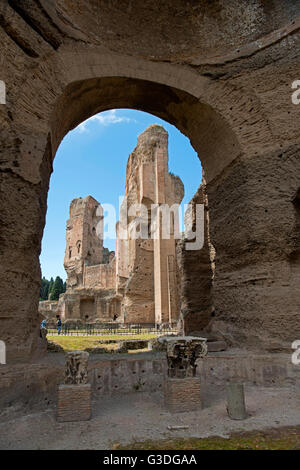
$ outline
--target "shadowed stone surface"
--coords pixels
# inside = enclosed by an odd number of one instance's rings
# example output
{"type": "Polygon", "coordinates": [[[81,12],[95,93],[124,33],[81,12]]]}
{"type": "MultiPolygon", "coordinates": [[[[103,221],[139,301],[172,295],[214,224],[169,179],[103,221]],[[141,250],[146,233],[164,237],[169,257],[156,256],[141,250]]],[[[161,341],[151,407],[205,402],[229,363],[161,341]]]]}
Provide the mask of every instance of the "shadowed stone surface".
{"type": "Polygon", "coordinates": [[[216,251],[212,298],[215,314],[214,327],[232,343],[258,350],[287,350],[300,333],[299,310],[300,269],[299,246],[299,208],[298,199],[300,172],[300,146],[299,107],[291,102],[291,83],[300,76],[299,51],[299,8],[296,1],[242,2],[236,0],[213,2],[196,0],[188,3],[181,0],[134,2],[125,0],[113,2],[53,0],[27,1],[4,0],[0,5],[1,79],[6,83],[7,95],[6,105],[0,105],[0,161],[1,167],[0,206],[0,305],[1,339],[6,342],[8,363],[28,360],[39,354],[39,322],[38,305],[41,274],[39,260],[47,203],[47,194],[53,159],[60,142],[69,130],[93,114],[107,109],[123,107],[139,109],[155,114],[173,124],[189,138],[203,165],[210,216],[209,226],[210,240],[216,251]]]}

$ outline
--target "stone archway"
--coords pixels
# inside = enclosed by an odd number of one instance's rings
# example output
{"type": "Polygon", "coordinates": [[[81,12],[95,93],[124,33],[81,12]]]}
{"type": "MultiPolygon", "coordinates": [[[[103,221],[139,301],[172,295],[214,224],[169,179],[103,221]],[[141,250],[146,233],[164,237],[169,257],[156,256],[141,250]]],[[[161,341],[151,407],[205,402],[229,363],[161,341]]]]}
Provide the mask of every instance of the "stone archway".
{"type": "MultiPolygon", "coordinates": [[[[274,87],[264,87],[264,74],[255,75],[260,63],[254,61],[251,85],[243,75],[243,67],[247,67],[247,58],[260,53],[255,44],[232,56],[226,50],[217,60],[183,61],[177,58],[169,61],[123,50],[109,52],[93,40],[82,40],[79,25],[72,38],[71,25],[61,42],[55,43],[51,32],[31,30],[28,22],[28,37],[22,43],[5,22],[4,27],[4,43],[12,47],[7,54],[4,78],[7,84],[7,105],[1,107],[1,127],[0,134],[2,161],[1,188],[1,281],[0,285],[1,307],[1,339],[6,341],[8,362],[29,359],[36,351],[39,325],[37,309],[40,277],[39,256],[46,211],[47,193],[54,155],[63,136],[81,121],[102,110],[125,107],[148,111],[172,123],[189,138],[203,165],[211,218],[211,238],[217,252],[217,265],[214,289],[214,302],[216,310],[216,324],[233,340],[244,346],[271,347],[274,341],[281,346],[290,344],[299,330],[298,313],[299,293],[290,281],[294,275],[289,257],[295,249],[291,234],[295,216],[293,197],[298,188],[299,162],[299,133],[294,124],[290,107],[282,98],[280,113],[291,123],[282,130],[282,120],[277,119],[270,103],[281,85],[277,74],[272,77],[274,87]],[[231,62],[240,61],[240,79],[231,62]],[[46,42],[36,41],[38,33],[46,42]],[[221,81],[222,73],[229,78],[221,81]],[[219,73],[214,69],[218,63],[219,73]]],[[[282,60],[283,54],[276,54],[278,36],[265,41],[264,45],[278,62],[277,70],[284,71],[288,82],[299,65],[295,64],[292,72],[282,60]]],[[[270,75],[272,70],[267,58],[260,56],[270,75]]],[[[241,42],[245,44],[252,39],[243,33],[241,42]]],[[[274,23],[277,28],[283,26],[279,16],[274,23]]],[[[9,21],[13,2],[5,13],[9,21]]],[[[294,34],[292,28],[284,34],[294,34]]],[[[48,14],[55,16],[50,7],[48,14]]]]}

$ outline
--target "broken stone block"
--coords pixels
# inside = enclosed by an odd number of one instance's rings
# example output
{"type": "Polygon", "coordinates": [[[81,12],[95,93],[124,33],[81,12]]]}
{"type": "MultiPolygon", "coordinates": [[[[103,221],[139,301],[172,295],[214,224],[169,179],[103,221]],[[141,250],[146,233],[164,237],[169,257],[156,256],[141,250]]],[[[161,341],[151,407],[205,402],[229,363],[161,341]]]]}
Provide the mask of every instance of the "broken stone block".
{"type": "Polygon", "coordinates": [[[227,398],[227,412],[229,417],[234,420],[243,420],[247,418],[247,415],[245,403],[244,387],[243,383],[233,382],[229,382],[226,384],[227,398]]]}
{"type": "Polygon", "coordinates": [[[66,354],[65,382],[65,384],[86,384],[88,381],[88,373],[87,369],[88,363],[89,353],[85,351],[81,351],[77,350],[78,351],[73,351],[66,354]]]}
{"type": "Polygon", "coordinates": [[[114,352],[122,353],[126,353],[130,350],[136,350],[143,349],[147,348],[148,344],[148,340],[123,340],[125,341],[120,341],[117,348],[114,352]]]}
{"type": "Polygon", "coordinates": [[[185,378],[186,377],[195,377],[197,365],[196,363],[197,359],[206,355],[208,350],[205,338],[201,338],[188,336],[166,338],[167,350],[168,374],[169,377],[185,378]]]}
{"type": "Polygon", "coordinates": [[[47,340],[47,351],[53,353],[63,353],[65,352],[63,348],[59,345],[51,341],[47,340]]]}
{"type": "Polygon", "coordinates": [[[94,347],[90,348],[86,348],[85,351],[91,354],[106,354],[112,352],[107,349],[103,347],[94,347]]]}
{"type": "Polygon", "coordinates": [[[40,334],[42,339],[46,340],[47,335],[48,331],[47,328],[43,327],[40,329],[40,334]]]}

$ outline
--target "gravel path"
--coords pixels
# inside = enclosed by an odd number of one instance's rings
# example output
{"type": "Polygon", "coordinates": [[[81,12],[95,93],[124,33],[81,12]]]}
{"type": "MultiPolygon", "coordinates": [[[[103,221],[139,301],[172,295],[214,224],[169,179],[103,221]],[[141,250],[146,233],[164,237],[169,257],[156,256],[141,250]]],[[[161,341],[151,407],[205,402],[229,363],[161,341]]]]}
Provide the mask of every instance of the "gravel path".
{"type": "Polygon", "coordinates": [[[222,388],[211,387],[203,391],[203,409],[196,412],[171,414],[164,409],[162,395],[155,393],[134,393],[127,395],[107,397],[93,402],[93,417],[89,422],[63,423],[57,423],[55,419],[55,410],[30,412],[22,416],[17,408],[0,416],[0,449],[111,449],[118,443],[127,445],[136,440],[141,441],[147,439],[163,439],[173,437],[206,437],[218,435],[227,438],[231,432],[239,431],[258,430],[271,427],[291,426],[300,425],[300,396],[299,389],[293,388],[266,388],[250,386],[245,387],[246,395],[246,401],[249,417],[243,421],[232,421],[227,416],[224,397],[226,392],[222,388]],[[167,425],[186,425],[188,429],[172,431],[168,430],[167,425]]]}

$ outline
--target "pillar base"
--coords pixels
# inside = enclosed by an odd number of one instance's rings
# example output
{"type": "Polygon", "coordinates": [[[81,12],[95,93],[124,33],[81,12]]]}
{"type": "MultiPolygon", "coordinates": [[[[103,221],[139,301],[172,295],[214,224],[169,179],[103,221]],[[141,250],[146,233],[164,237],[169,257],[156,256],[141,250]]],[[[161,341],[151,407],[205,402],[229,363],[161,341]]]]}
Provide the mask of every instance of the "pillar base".
{"type": "Polygon", "coordinates": [[[174,378],[166,377],[164,384],[164,393],[165,405],[168,410],[173,413],[184,412],[188,412],[198,410],[202,408],[200,384],[200,378],[198,377],[174,378]]]}
{"type": "Polygon", "coordinates": [[[61,422],[80,421],[88,421],[91,417],[91,384],[83,384],[67,385],[63,384],[58,386],[58,400],[57,421],[61,422]]]}

